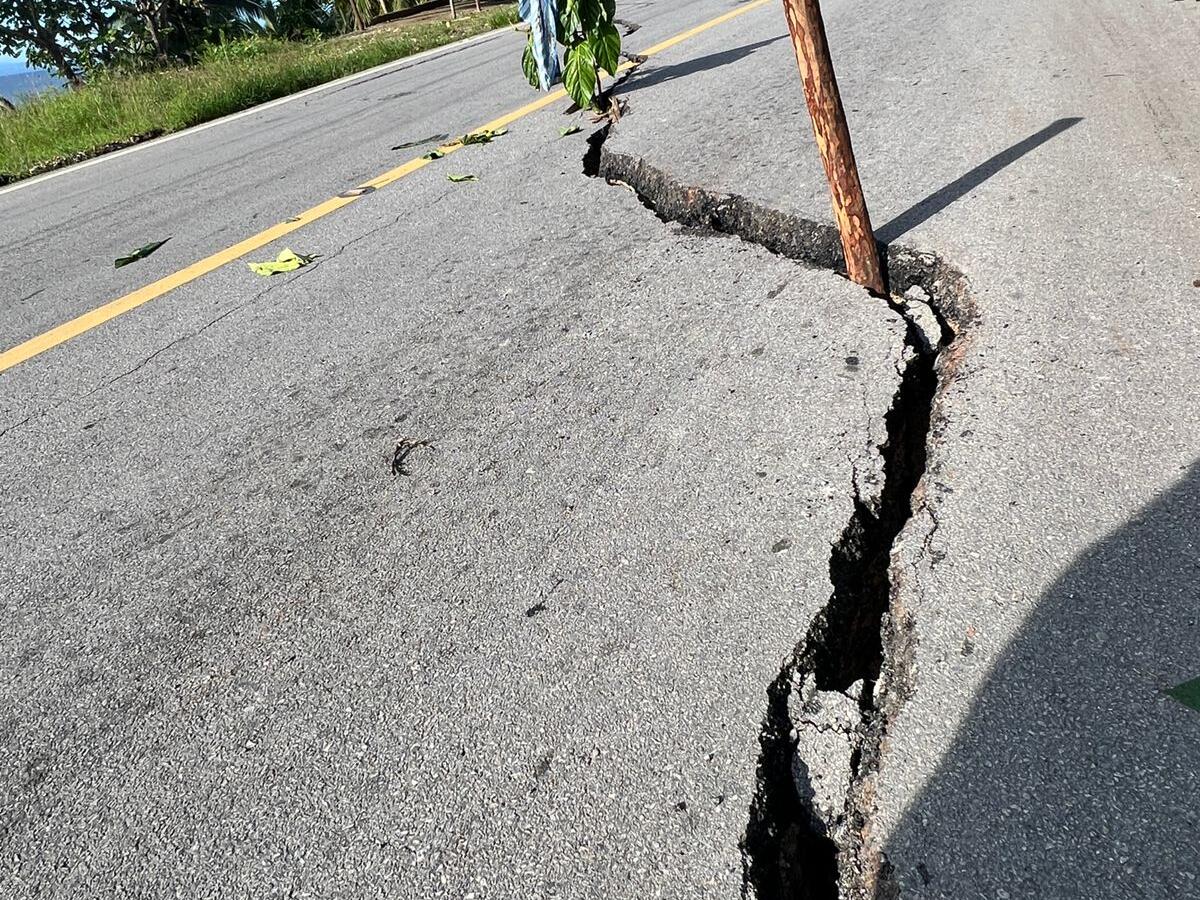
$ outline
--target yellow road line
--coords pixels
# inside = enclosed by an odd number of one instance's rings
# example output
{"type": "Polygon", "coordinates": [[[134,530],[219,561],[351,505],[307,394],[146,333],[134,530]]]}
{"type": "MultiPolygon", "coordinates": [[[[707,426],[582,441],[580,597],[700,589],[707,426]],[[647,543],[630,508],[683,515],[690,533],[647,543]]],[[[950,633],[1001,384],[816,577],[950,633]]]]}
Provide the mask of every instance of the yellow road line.
{"type": "MultiPolygon", "coordinates": [[[[0,354],[0,373],[5,371],[173,290],[187,284],[276,240],[351,204],[364,193],[348,192],[325,201],[286,221],[258,233],[169,275],[57,326],[0,354]]],[[[710,29],[775,0],[753,1],[668,39],[642,52],[643,57],[653,56],[710,29]]],[[[560,88],[497,118],[475,130],[503,128],[566,97],[566,92],[560,88]]],[[[430,161],[421,156],[390,170],[359,186],[360,189],[377,189],[387,186],[428,165],[430,161]]],[[[447,155],[461,148],[462,144],[452,144],[441,148],[447,155]]],[[[618,73],[632,67],[631,62],[619,66],[618,73]]]]}
{"type": "Polygon", "coordinates": [[[647,57],[656,55],[706,31],[762,6],[775,0],[753,0],[753,1],[663,41],[643,51],[641,55],[647,57]]]}

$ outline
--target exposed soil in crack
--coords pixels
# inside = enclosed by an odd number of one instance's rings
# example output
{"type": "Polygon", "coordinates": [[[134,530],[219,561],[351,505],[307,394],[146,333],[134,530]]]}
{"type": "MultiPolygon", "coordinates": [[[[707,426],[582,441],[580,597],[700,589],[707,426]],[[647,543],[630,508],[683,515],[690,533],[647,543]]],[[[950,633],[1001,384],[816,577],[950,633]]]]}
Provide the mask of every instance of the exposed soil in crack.
{"type": "MultiPolygon", "coordinates": [[[[929,446],[937,439],[938,398],[955,376],[966,330],[975,319],[965,277],[935,255],[904,247],[880,245],[890,297],[863,301],[885,302],[906,321],[906,350],[899,385],[885,418],[886,438],[878,449],[883,461],[884,484],[876,497],[862,497],[855,485],[853,513],[830,554],[829,571],[832,594],[767,689],[767,707],[761,726],[755,790],[743,839],[743,896],[767,900],[883,900],[899,896],[885,856],[871,837],[875,782],[889,723],[912,692],[910,668],[916,638],[913,624],[905,608],[893,550],[922,504],[929,446]]],[[[735,236],[810,267],[844,272],[844,257],[836,227],[765,207],[740,196],[684,185],[644,160],[612,151],[605,145],[612,126],[606,126],[589,137],[583,174],[627,187],[661,220],[695,230],[735,236]]]]}

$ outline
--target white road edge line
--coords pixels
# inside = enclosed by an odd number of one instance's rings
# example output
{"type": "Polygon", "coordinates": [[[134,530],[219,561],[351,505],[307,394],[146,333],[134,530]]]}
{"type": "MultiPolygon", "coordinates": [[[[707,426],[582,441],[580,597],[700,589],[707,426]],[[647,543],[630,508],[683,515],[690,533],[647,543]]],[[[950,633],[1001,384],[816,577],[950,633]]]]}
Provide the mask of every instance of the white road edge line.
{"type": "Polygon", "coordinates": [[[422,62],[498,36],[514,27],[505,26],[417,54],[408,56],[328,82],[176,132],[105,154],[36,176],[18,181],[0,189],[0,196],[39,184],[54,178],[80,171],[116,158],[147,149],[252,115],[264,112],[278,106],[360,80],[422,62]]]}

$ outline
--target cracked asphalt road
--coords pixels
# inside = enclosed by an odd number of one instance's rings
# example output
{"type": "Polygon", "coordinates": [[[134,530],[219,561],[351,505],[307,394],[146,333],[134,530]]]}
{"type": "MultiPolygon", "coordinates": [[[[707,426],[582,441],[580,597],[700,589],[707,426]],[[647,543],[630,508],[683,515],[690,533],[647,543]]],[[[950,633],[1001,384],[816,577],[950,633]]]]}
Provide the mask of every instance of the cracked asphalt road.
{"type": "MultiPolygon", "coordinates": [[[[268,283],[231,264],[0,376],[0,895],[16,897],[736,897],[743,891],[742,839],[754,793],[767,687],[830,595],[830,550],[852,516],[855,488],[880,477],[880,449],[905,354],[902,318],[834,275],[806,269],[733,238],[701,235],[657,220],[630,192],[581,175],[586,134],[560,140],[561,110],[546,108],[489,146],[468,148],[281,241],[321,260],[268,283]],[[390,468],[399,442],[429,440],[406,457],[404,478],[390,468]],[[479,183],[448,184],[446,172],[474,171],[479,183]]],[[[966,273],[980,315],[937,402],[929,471],[892,563],[897,597],[914,621],[913,692],[891,721],[866,834],[902,897],[1177,897],[1195,894],[1198,718],[1156,692],[1197,673],[1194,349],[1198,328],[1195,85],[1183,78],[1198,28],[1184,4],[1098,2],[1083,20],[1064,3],[826,2],[826,14],[869,197],[881,234],[939,255],[966,273]]],[[[502,34],[413,66],[0,196],[0,334],[5,348],[397,165],[390,147],[435,133],[460,133],[530,99],[515,67],[519,36],[502,34]],[[150,259],[114,272],[111,258],[168,233],[173,239],[150,259]],[[55,264],[67,243],[78,265],[55,264]]],[[[828,205],[778,8],[769,5],[670,49],[626,83],[630,112],[607,142],[685,180],[824,222],[828,205]]],[[[741,4],[624,3],[632,52],[741,4]]]]}
{"type": "MultiPolygon", "coordinates": [[[[1069,3],[857,3],[835,0],[822,4],[870,206],[880,237],[938,254],[965,273],[978,314],[939,402],[923,505],[899,546],[894,576],[901,609],[915,627],[914,690],[890,727],[869,840],[886,859],[885,876],[906,898],[1093,897],[1166,898],[1199,894],[1200,716],[1161,694],[1200,671],[1197,457],[1200,421],[1194,397],[1200,324],[1197,193],[1200,182],[1200,91],[1190,74],[1200,45],[1200,14],[1188,4],[1098,1],[1081,18],[1069,3]]],[[[629,81],[631,114],[605,145],[681,179],[811,220],[829,221],[827,190],[801,100],[790,88],[791,49],[780,17],[756,14],[651,65],[629,81]],[[715,132],[726,152],[712,152],[715,132]]]]}
{"type": "MultiPolygon", "coordinates": [[[[233,263],[2,375],[0,582],[0,891],[4,896],[738,896],[744,875],[740,843],[754,790],[764,688],[828,594],[828,551],[851,514],[852,485],[876,476],[884,420],[904,351],[904,322],[832,273],[811,272],[734,239],[679,233],[648,213],[629,192],[582,175],[585,135],[561,140],[561,109],[530,115],[496,143],[467,149],[287,238],[297,251],[324,255],[301,272],[264,281],[233,263]],[[394,449],[402,440],[428,440],[392,472],[394,449]],[[447,171],[474,171],[476,184],[448,184],[447,171]]],[[[423,67],[374,79],[360,89],[370,101],[417,85],[394,106],[361,101],[343,88],[335,101],[375,114],[321,127],[322,114],[299,104],[271,129],[253,117],[196,136],[214,149],[206,166],[187,137],[0,197],[19,301],[0,311],[7,345],[395,163],[381,148],[434,131],[460,132],[528,96],[504,79],[518,47],[510,35],[482,46],[415,109],[423,67]],[[304,160],[311,173],[278,179],[282,198],[230,182],[231,173],[252,164],[269,172],[275,153],[304,160]],[[83,265],[60,273],[35,264],[49,230],[68,228],[83,265]],[[149,230],[174,233],[154,257],[113,273],[112,252],[149,230]],[[447,94],[462,93],[464,120],[446,121],[447,94]]],[[[650,43],[730,7],[713,3],[641,10],[640,40],[650,43]]]]}

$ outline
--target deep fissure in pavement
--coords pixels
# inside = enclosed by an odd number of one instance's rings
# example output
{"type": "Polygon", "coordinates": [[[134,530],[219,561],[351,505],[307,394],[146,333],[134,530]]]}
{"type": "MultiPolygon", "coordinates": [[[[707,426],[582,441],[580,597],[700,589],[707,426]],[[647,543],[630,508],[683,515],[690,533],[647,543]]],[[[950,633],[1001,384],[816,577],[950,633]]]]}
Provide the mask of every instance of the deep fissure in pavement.
{"type": "Polygon", "coordinates": [[[891,599],[891,548],[912,514],[912,496],[924,472],[931,407],[937,385],[936,350],[916,344],[909,319],[911,355],[886,418],[887,438],[879,450],[884,462],[883,490],[874,505],[855,493],[852,516],[831,551],[829,569],[833,593],[768,689],[768,706],[761,730],[755,792],[744,837],[744,894],[764,900],[799,898],[811,900],[864,895],[859,840],[868,813],[855,802],[854,791],[868,767],[875,767],[884,724],[875,697],[885,661],[883,630],[891,599]],[[797,749],[801,730],[832,727],[820,714],[832,695],[857,705],[858,722],[839,737],[848,751],[848,790],[839,811],[818,809],[806,761],[797,749]]]}
{"type": "MultiPolygon", "coordinates": [[[[829,570],[832,594],[767,689],[767,708],[761,726],[755,789],[743,838],[743,896],[766,900],[883,899],[898,895],[884,854],[865,842],[875,800],[867,782],[878,769],[887,724],[911,691],[909,673],[914,634],[906,615],[896,615],[891,550],[911,519],[926,464],[938,391],[952,378],[959,335],[974,319],[964,276],[935,256],[902,247],[880,245],[890,294],[884,301],[906,321],[906,361],[886,419],[886,438],[878,450],[883,461],[883,485],[877,497],[863,497],[855,484],[853,514],[831,552],[829,570]],[[832,774],[847,785],[833,803],[818,797],[817,781],[800,746],[804,737],[834,743],[846,771],[832,774]],[[921,311],[925,309],[936,323],[923,329],[921,311]]],[[[608,150],[609,125],[590,136],[583,173],[629,188],[660,220],[698,230],[734,236],[811,267],[844,272],[844,257],[837,228],[765,207],[738,196],[681,184],[643,160],[608,150]]]]}
{"type": "MultiPolygon", "coordinates": [[[[845,273],[845,261],[837,227],[767,207],[737,195],[678,183],[667,173],[639,158],[611,151],[605,144],[612,126],[607,124],[589,137],[583,173],[631,189],[643,205],[665,223],[673,223],[704,232],[712,232],[736,237],[811,268],[845,273]]],[[[939,327],[935,347],[946,349],[975,317],[964,276],[937,256],[900,245],[879,245],[889,294],[893,297],[904,296],[911,288],[919,288],[939,327]]],[[[903,315],[905,311],[897,301],[888,302],[903,315]]]]}

